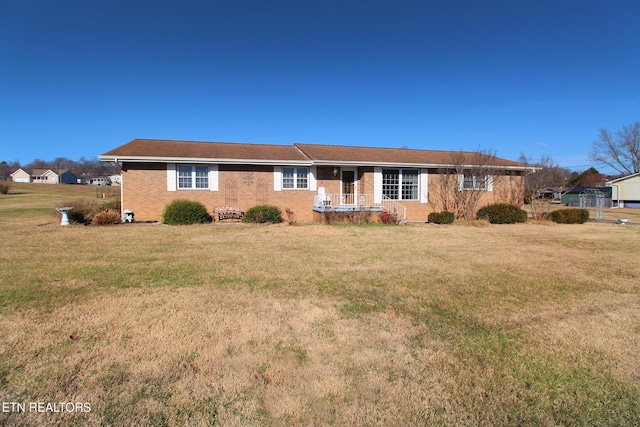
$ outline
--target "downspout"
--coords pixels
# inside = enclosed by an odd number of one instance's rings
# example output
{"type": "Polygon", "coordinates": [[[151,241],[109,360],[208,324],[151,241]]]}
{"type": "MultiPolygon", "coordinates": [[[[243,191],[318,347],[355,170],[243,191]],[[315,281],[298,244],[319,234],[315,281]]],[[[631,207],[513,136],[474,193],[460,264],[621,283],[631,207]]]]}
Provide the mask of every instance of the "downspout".
{"type": "MultiPolygon", "coordinates": [[[[123,180],[122,167],[121,168],[120,188],[120,190],[121,196],[120,194],[121,205],[120,209],[121,215],[123,215],[124,209],[124,194],[123,190],[124,190],[123,180]]],[[[118,163],[118,160],[116,156],[114,159],[115,164],[116,163],[118,163]]]]}

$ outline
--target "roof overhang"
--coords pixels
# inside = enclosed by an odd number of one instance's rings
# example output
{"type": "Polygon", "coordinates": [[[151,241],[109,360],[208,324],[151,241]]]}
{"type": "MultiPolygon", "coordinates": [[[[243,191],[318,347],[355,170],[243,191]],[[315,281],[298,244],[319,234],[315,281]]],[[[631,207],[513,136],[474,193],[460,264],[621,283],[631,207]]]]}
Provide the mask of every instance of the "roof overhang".
{"type": "Polygon", "coordinates": [[[541,168],[530,166],[525,167],[519,166],[491,165],[470,165],[448,164],[436,164],[414,163],[375,162],[353,161],[313,160],[313,165],[318,166],[367,167],[378,167],[401,168],[422,168],[427,169],[450,168],[457,168],[472,169],[481,167],[494,170],[507,170],[526,171],[535,172],[541,168]]]}
{"type": "Polygon", "coordinates": [[[609,181],[605,182],[605,185],[609,186],[615,183],[640,176],[640,173],[636,173],[632,174],[625,176],[609,181]]]}
{"type": "Polygon", "coordinates": [[[99,160],[105,162],[131,162],[154,163],[168,163],[191,164],[195,163],[204,164],[233,164],[273,166],[289,165],[296,166],[309,166],[313,165],[313,161],[289,160],[276,160],[254,159],[241,159],[219,158],[196,158],[174,157],[155,157],[133,156],[112,156],[100,155],[99,160]]]}

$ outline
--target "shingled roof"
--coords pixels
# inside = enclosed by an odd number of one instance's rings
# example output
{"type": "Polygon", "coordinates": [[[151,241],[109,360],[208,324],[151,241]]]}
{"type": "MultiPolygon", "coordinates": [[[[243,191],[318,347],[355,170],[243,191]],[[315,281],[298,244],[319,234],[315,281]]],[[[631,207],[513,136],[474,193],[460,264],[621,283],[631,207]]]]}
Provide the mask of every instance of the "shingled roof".
{"type": "Polygon", "coordinates": [[[420,150],[400,148],[382,148],[305,144],[295,144],[290,146],[219,142],[202,142],[146,139],[137,139],[99,156],[102,161],[145,161],[149,162],[176,161],[201,161],[227,163],[303,164],[382,165],[402,165],[439,166],[463,164],[468,165],[477,165],[481,164],[501,167],[523,169],[531,167],[528,165],[475,152],[420,150]]]}
{"type": "Polygon", "coordinates": [[[219,142],[203,142],[145,139],[135,139],[130,142],[100,156],[101,160],[130,161],[164,161],[171,160],[175,161],[180,159],[189,160],[243,160],[249,162],[303,162],[310,163],[309,159],[294,146],[237,143],[219,142]]]}
{"type": "Polygon", "coordinates": [[[476,152],[445,151],[433,150],[421,150],[402,148],[382,148],[301,144],[294,144],[316,163],[322,163],[333,164],[337,163],[390,164],[423,165],[486,165],[510,167],[527,167],[521,163],[499,158],[476,152]]]}

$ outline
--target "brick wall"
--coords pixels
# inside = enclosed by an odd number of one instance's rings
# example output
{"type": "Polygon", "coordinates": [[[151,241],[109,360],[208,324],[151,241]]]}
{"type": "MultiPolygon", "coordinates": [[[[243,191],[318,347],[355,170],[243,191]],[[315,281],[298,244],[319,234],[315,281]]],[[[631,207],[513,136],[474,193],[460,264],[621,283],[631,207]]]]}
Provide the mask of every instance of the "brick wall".
{"type": "MultiPolygon", "coordinates": [[[[215,206],[238,206],[244,211],[253,206],[260,204],[268,204],[277,206],[284,212],[287,208],[293,211],[298,221],[306,221],[313,220],[313,200],[318,191],[304,190],[290,190],[274,191],[273,166],[238,166],[220,165],[218,176],[218,191],[202,190],[185,190],[167,191],[167,169],[165,164],[137,163],[128,163],[123,165],[122,180],[122,207],[133,211],[137,221],[154,220],[159,221],[166,206],[174,199],[186,199],[202,202],[212,214],[215,206]]],[[[429,170],[429,203],[421,203],[417,201],[400,201],[407,209],[408,221],[426,221],[428,214],[439,208],[432,199],[435,195],[435,188],[439,183],[439,177],[435,170],[429,170]]],[[[523,176],[507,175],[494,176],[493,191],[484,193],[478,208],[486,204],[505,201],[505,194],[510,193],[513,188],[520,188],[523,176]]],[[[340,194],[340,167],[334,176],[334,167],[317,167],[317,187],[325,187],[325,194],[340,194]]],[[[362,167],[357,170],[358,194],[374,194],[374,167],[362,167]]]]}

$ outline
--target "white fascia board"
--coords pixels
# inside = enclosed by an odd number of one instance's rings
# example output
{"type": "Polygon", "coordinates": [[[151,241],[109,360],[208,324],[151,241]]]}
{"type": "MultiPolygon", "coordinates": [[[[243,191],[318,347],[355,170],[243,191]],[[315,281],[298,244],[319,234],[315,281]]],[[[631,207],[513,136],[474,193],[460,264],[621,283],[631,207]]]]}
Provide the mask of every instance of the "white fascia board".
{"type": "Polygon", "coordinates": [[[633,178],[637,176],[640,176],[640,173],[636,173],[629,175],[625,176],[609,181],[608,181],[604,184],[608,185],[619,182],[624,180],[633,178]]]}
{"type": "MultiPolygon", "coordinates": [[[[320,160],[309,160],[305,161],[250,159],[236,159],[222,158],[218,159],[208,158],[189,158],[157,157],[125,156],[120,157],[116,156],[108,156],[100,155],[99,160],[105,162],[139,162],[162,163],[187,163],[191,164],[195,163],[206,164],[245,164],[252,165],[281,166],[285,165],[298,166],[328,166],[351,167],[378,167],[401,168],[443,168],[460,167],[461,165],[447,164],[402,163],[381,163],[362,161],[342,161],[320,160]]],[[[490,169],[503,170],[514,170],[535,172],[541,168],[530,166],[525,167],[515,166],[495,166],[487,165],[486,167],[490,169]]],[[[479,165],[462,165],[465,168],[473,168],[479,165]]]]}
{"type": "Polygon", "coordinates": [[[217,158],[195,158],[151,157],[127,156],[99,156],[99,160],[107,162],[135,162],[158,163],[173,163],[192,164],[196,163],[203,164],[222,164],[265,165],[270,166],[281,165],[304,166],[310,166],[314,163],[311,161],[273,160],[255,159],[239,159],[217,158]]]}
{"type": "MultiPolygon", "coordinates": [[[[312,163],[317,166],[333,166],[356,167],[360,166],[375,167],[404,168],[415,168],[430,169],[459,167],[468,168],[474,168],[480,165],[465,165],[443,164],[404,163],[385,163],[363,162],[337,161],[317,160],[312,163]]],[[[500,166],[486,165],[486,168],[500,170],[510,170],[535,171],[541,169],[536,167],[504,166],[500,166]]]]}

